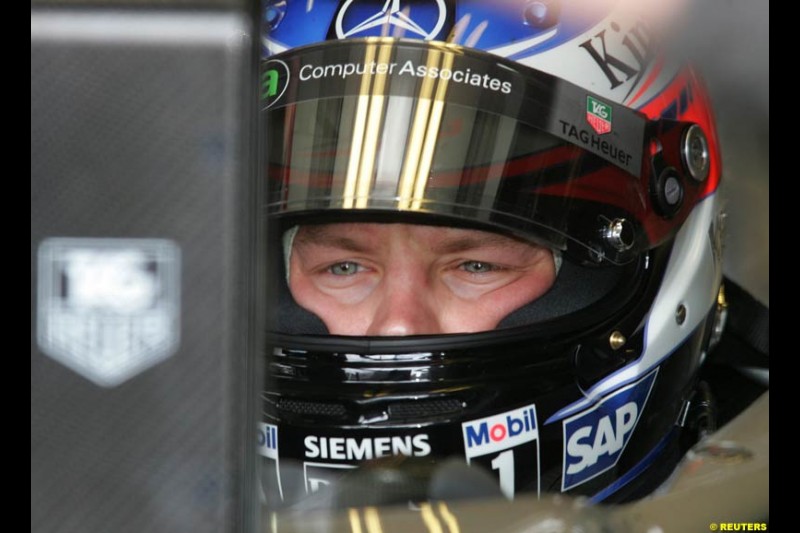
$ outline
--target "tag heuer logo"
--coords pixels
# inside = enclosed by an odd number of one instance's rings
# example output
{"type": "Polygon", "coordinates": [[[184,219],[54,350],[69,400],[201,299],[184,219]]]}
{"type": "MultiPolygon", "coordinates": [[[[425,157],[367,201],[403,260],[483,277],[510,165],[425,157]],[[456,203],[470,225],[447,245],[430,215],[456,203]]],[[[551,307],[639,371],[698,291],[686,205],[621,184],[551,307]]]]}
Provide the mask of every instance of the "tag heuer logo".
{"type": "Polygon", "coordinates": [[[171,356],[177,350],[180,330],[180,252],[172,241],[160,239],[143,239],[49,238],[40,245],[38,257],[38,344],[44,353],[99,385],[109,387],[115,386],[171,356]]]}
{"type": "Polygon", "coordinates": [[[612,107],[608,104],[602,102],[590,96],[587,96],[586,120],[591,126],[597,134],[601,135],[611,132],[612,128],[612,107]]]}

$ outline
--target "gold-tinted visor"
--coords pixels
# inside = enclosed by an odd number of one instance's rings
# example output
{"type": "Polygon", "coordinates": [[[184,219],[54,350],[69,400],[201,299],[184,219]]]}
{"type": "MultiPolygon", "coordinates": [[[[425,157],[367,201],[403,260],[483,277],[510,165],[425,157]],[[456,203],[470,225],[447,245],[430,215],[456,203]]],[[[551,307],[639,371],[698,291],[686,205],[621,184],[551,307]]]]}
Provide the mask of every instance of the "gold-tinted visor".
{"type": "Polygon", "coordinates": [[[641,115],[556,78],[503,59],[451,45],[389,39],[368,39],[324,43],[272,57],[262,65],[262,102],[266,140],[267,212],[277,216],[332,216],[357,218],[370,215],[422,220],[426,216],[488,226],[592,258],[621,262],[654,245],[642,227],[647,202],[641,181],[646,119],[641,115]],[[624,221],[612,246],[604,237],[615,222],[624,221]]]}

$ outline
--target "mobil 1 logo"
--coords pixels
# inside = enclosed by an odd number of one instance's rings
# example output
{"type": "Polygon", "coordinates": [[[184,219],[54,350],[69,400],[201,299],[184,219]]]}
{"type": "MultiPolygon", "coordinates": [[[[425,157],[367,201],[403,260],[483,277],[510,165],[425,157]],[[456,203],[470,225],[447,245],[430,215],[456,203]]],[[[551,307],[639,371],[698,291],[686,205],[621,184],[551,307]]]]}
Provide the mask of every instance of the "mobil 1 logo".
{"type": "Polygon", "coordinates": [[[278,446],[278,428],[275,424],[259,423],[257,429],[257,450],[259,454],[264,460],[261,461],[260,470],[262,489],[266,495],[277,493],[281,500],[283,500],[283,489],[281,484],[279,451],[278,446]]]}
{"type": "Polygon", "coordinates": [[[478,463],[496,475],[502,492],[507,498],[513,498],[516,492],[528,487],[534,480],[539,493],[539,437],[535,405],[531,404],[511,411],[488,417],[463,423],[462,427],[465,455],[468,464],[478,463]]]}
{"type": "Polygon", "coordinates": [[[616,466],[635,429],[653,386],[657,372],[656,368],[650,374],[610,395],[588,410],[563,421],[564,455],[562,478],[562,491],[566,491],[586,482],[616,466]]]}

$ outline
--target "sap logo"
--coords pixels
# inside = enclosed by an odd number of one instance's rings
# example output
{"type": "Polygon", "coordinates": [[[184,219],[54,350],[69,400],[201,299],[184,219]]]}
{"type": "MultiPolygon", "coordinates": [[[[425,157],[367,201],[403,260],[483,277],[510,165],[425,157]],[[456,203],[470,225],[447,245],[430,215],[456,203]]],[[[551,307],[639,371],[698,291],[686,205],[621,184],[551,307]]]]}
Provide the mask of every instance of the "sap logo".
{"type": "Polygon", "coordinates": [[[626,437],[634,428],[638,415],[637,405],[633,402],[629,402],[616,410],[616,423],[612,425],[611,416],[603,416],[599,421],[596,427],[591,425],[580,427],[571,435],[567,444],[567,452],[570,457],[580,458],[579,462],[568,465],[566,474],[576,474],[581,472],[586,468],[595,465],[601,456],[606,455],[611,456],[622,449],[627,441],[626,437]]]}
{"type": "Polygon", "coordinates": [[[564,438],[564,456],[562,486],[562,491],[566,491],[595,477],[615,466],[631,437],[648,398],[656,377],[657,369],[647,376],[607,397],[591,409],[565,420],[563,424],[564,438]]]}
{"type": "Polygon", "coordinates": [[[278,458],[278,429],[276,425],[263,423],[259,423],[257,435],[257,448],[260,455],[277,460],[278,458]]]}
{"type": "Polygon", "coordinates": [[[473,421],[463,423],[462,427],[466,459],[508,449],[537,439],[538,434],[535,405],[530,405],[512,411],[473,421]]]}

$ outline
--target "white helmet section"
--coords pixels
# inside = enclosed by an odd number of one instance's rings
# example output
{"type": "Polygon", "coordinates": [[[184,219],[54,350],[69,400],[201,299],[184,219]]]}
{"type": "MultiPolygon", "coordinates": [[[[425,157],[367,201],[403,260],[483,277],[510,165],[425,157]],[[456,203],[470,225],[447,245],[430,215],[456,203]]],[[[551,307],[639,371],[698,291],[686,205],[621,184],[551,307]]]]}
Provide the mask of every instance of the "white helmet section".
{"type": "Polygon", "coordinates": [[[522,41],[486,50],[487,52],[514,60],[520,63],[566,80],[616,102],[635,108],[643,106],[654,96],[661,92],[677,73],[679,64],[665,65],[661,56],[656,62],[654,28],[643,19],[624,9],[615,12],[587,31],[562,44],[548,49],[546,45],[548,40],[555,38],[559,30],[558,25],[547,39],[522,41]]]}
{"type": "Polygon", "coordinates": [[[719,210],[717,194],[705,198],[691,214],[676,237],[675,242],[659,293],[656,297],[645,324],[644,345],[642,356],[598,383],[584,393],[584,398],[562,409],[549,418],[546,423],[562,419],[595,403],[608,393],[636,380],[659,364],[689,337],[702,322],[715,304],[722,277],[721,252],[719,245],[719,210]]]}
{"type": "MultiPolygon", "coordinates": [[[[652,2],[595,0],[567,2],[561,6],[561,20],[550,29],[537,34],[498,45],[483,46],[482,38],[496,21],[488,20],[471,10],[468,4],[456,7],[454,25],[447,38],[447,42],[492,53],[561,78],[616,102],[635,108],[640,108],[662,91],[678,72],[680,64],[665,64],[665,55],[657,53],[660,32],[678,9],[652,2]],[[610,13],[584,32],[579,29],[588,20],[603,12],[610,13]]],[[[438,5],[440,14],[436,28],[430,32],[415,30],[413,20],[405,20],[398,2],[386,2],[383,10],[363,22],[359,27],[385,26],[385,36],[395,37],[428,39],[439,31],[447,8],[442,0],[430,0],[438,5]]],[[[268,55],[279,54],[292,46],[263,34],[262,44],[268,55]]],[[[337,35],[341,38],[364,36],[363,33],[342,31],[337,17],[337,35]]],[[[511,1],[504,4],[503,9],[509,9],[518,3],[521,11],[524,3],[511,1]]],[[[340,16],[355,0],[347,0],[339,11],[340,16]]],[[[306,15],[315,7],[311,2],[306,9],[306,15]]]]}
{"type": "Polygon", "coordinates": [[[289,49],[287,46],[277,41],[271,39],[266,35],[262,35],[262,45],[265,49],[269,51],[269,56],[279,54],[289,49]]]}

